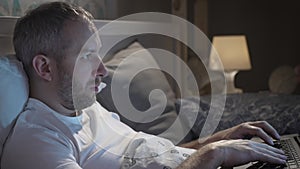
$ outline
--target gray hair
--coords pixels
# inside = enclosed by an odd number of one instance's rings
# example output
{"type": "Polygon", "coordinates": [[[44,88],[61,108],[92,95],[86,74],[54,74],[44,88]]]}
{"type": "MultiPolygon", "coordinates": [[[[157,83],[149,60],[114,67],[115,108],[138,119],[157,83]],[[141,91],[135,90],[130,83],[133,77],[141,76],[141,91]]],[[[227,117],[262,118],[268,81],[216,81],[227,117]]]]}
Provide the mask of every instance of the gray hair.
{"type": "Polygon", "coordinates": [[[74,20],[88,23],[93,26],[92,20],[93,18],[91,14],[86,11],[82,8],[63,2],[53,2],[49,3],[43,4],[36,8],[32,10],[27,12],[25,16],[21,17],[17,22],[14,30],[14,34],[13,41],[16,54],[17,58],[22,62],[23,62],[24,68],[28,75],[30,75],[32,70],[32,61],[35,55],[42,54],[53,58],[57,61],[60,61],[65,55],[65,50],[69,44],[64,43],[63,36],[63,26],[65,21],[70,20],[74,20]]]}

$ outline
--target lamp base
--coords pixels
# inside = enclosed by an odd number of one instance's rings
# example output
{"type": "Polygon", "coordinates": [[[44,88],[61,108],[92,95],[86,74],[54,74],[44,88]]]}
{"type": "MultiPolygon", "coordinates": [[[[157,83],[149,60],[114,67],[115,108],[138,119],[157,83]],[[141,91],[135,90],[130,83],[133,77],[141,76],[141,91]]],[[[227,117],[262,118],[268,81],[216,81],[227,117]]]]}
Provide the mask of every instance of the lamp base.
{"type": "Polygon", "coordinates": [[[238,88],[236,88],[234,84],[236,83],[234,83],[235,75],[239,72],[237,71],[227,71],[223,74],[225,74],[226,82],[227,88],[226,86],[227,92],[225,93],[242,93],[243,91],[242,89],[238,88]]]}

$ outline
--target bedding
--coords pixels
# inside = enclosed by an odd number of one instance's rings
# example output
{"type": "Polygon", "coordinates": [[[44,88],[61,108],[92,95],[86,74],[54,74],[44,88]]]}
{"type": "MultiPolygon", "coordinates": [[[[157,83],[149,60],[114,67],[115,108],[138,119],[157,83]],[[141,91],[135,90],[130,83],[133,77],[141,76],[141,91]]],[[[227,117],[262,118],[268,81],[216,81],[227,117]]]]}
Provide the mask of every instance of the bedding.
{"type": "MultiPolygon", "coordinates": [[[[139,50],[145,50],[142,45],[137,42],[134,42],[127,47],[118,52],[107,61],[105,63],[108,69],[109,73],[107,77],[102,80],[109,85],[97,96],[98,101],[109,110],[118,113],[121,117],[121,121],[129,125],[135,130],[162,136],[171,140],[175,143],[179,140],[186,142],[195,139],[199,136],[207,117],[210,106],[211,95],[197,96],[179,99],[174,97],[174,94],[166,79],[161,72],[151,70],[150,72],[140,72],[130,83],[131,89],[129,94],[131,103],[139,110],[144,111],[150,107],[149,102],[149,94],[151,90],[160,89],[166,94],[168,101],[165,110],[155,120],[146,123],[136,122],[129,119],[119,111],[126,111],[126,109],[120,110],[116,109],[111,94],[111,81],[117,67],[122,75],[118,78],[117,82],[121,84],[128,80],[129,74],[135,71],[137,66],[146,66],[154,60],[149,52],[142,53],[135,53],[139,50]],[[180,119],[180,128],[191,129],[191,131],[187,133],[175,131],[169,132],[165,132],[171,126],[177,118],[180,119]],[[142,59],[136,58],[127,63],[122,61],[134,53],[136,57],[146,57],[142,59]],[[179,117],[180,107],[183,115],[179,117]],[[185,133],[187,136],[184,138],[185,133]]],[[[274,94],[267,92],[263,93],[252,93],[230,94],[226,95],[226,101],[223,114],[220,121],[217,126],[216,131],[225,129],[247,121],[266,120],[276,128],[280,134],[299,133],[300,129],[300,95],[294,95],[274,94]]],[[[150,119],[153,115],[148,112],[145,116],[150,119]]],[[[158,101],[157,106],[162,106],[158,101]]],[[[219,115],[215,115],[217,120],[219,115]]],[[[121,89],[125,86],[119,86],[121,89]]],[[[220,105],[213,105],[217,107],[220,105]]]]}
{"type": "MultiPolygon", "coordinates": [[[[215,131],[215,132],[229,128],[244,122],[251,121],[264,120],[270,123],[281,135],[284,134],[300,133],[300,95],[282,94],[277,94],[266,92],[262,93],[251,93],[231,94],[227,94],[226,101],[223,114],[220,121],[218,126],[215,131]]],[[[188,125],[192,130],[194,137],[198,137],[204,124],[207,117],[210,106],[210,102],[211,96],[207,95],[206,96],[185,98],[186,99],[178,99],[176,102],[177,111],[181,106],[184,112],[188,116],[192,115],[197,114],[197,118],[195,123],[189,123],[188,125]],[[200,109],[197,108],[200,102],[200,109]]]]}
{"type": "MultiPolygon", "coordinates": [[[[157,135],[171,140],[174,142],[179,142],[178,138],[187,137],[183,140],[191,140],[190,135],[183,130],[182,121],[176,121],[178,116],[175,110],[175,95],[165,76],[161,71],[153,69],[148,69],[141,71],[139,70],[150,66],[158,68],[158,66],[154,58],[149,51],[148,51],[138,42],[133,42],[126,48],[119,51],[108,60],[105,61],[105,65],[108,70],[108,76],[102,79],[104,83],[108,84],[106,88],[101,91],[97,96],[97,100],[106,108],[110,111],[118,113],[122,121],[137,131],[141,131],[157,135]],[[116,102],[112,97],[111,87],[112,87],[111,83],[114,76],[118,76],[115,79],[116,89],[125,89],[130,83],[129,90],[129,98],[135,109],[141,111],[141,113],[132,111],[127,104],[120,110],[117,109],[116,102]],[[163,91],[166,97],[167,101],[164,106],[164,97],[153,97],[151,104],[149,101],[150,92],[155,89],[163,91]],[[143,119],[130,119],[141,115],[142,111],[147,111],[147,115],[145,115],[143,119]],[[139,73],[132,79],[129,78],[136,73],[139,73]],[[171,134],[175,129],[178,135],[171,134]],[[175,123],[177,127],[170,127],[175,123]],[[166,133],[165,131],[169,129],[166,133]]],[[[127,102],[126,98],[119,102],[127,102]]],[[[120,97],[122,93],[118,93],[118,97],[120,97]]]]}
{"type": "Polygon", "coordinates": [[[0,158],[2,151],[2,147],[5,142],[8,135],[18,114],[22,111],[25,104],[28,98],[29,93],[27,77],[23,69],[23,67],[20,61],[18,61],[14,55],[5,55],[0,57],[0,75],[1,79],[0,88],[0,158]]]}

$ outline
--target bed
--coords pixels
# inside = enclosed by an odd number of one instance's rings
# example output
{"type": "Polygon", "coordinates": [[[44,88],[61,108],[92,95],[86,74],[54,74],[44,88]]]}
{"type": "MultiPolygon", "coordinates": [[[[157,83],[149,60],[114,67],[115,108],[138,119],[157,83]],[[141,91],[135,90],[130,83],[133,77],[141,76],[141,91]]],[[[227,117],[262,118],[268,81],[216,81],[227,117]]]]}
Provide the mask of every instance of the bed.
{"type": "MultiPolygon", "coordinates": [[[[172,39],[167,38],[163,40],[156,36],[133,36],[127,33],[118,35],[104,34],[101,38],[104,46],[113,44],[115,46],[104,52],[104,61],[109,73],[103,80],[108,85],[97,96],[97,100],[106,108],[110,111],[118,113],[122,121],[136,130],[161,136],[169,139],[176,144],[180,144],[210,133],[227,128],[246,121],[261,120],[265,120],[271,123],[281,134],[296,133],[300,132],[300,95],[288,95],[268,93],[249,93],[225,95],[221,93],[217,95],[178,95],[176,85],[174,86],[174,80],[165,72],[157,69],[160,65],[156,59],[148,48],[158,47],[176,52],[176,47],[177,43],[172,39]],[[113,100],[111,84],[113,80],[117,84],[121,84],[120,89],[124,87],[123,82],[128,80],[129,76],[139,68],[149,66],[149,62],[156,66],[151,69],[141,71],[130,80],[130,85],[126,86],[129,90],[129,95],[128,100],[122,100],[124,102],[132,104],[139,114],[133,114],[126,109],[118,109],[113,100]],[[120,36],[126,36],[125,40],[115,43],[120,36]],[[212,98],[220,98],[220,100],[216,99],[216,104],[210,105],[212,98]],[[123,62],[130,55],[134,55],[134,59],[123,62]],[[209,113],[211,110],[218,110],[223,113],[209,113]],[[142,114],[142,118],[137,120],[133,118],[142,114]],[[201,130],[204,128],[208,129],[206,133],[201,130]],[[222,98],[226,98],[226,102],[222,103],[222,98]],[[159,89],[159,92],[150,93],[153,91],[159,89]],[[120,78],[112,78],[116,75],[120,78]],[[208,118],[212,119],[207,122],[208,118]]],[[[0,43],[1,66],[0,68],[1,80],[0,85],[1,89],[0,93],[1,97],[0,104],[1,126],[0,130],[1,134],[1,145],[3,145],[15,119],[22,110],[28,97],[28,85],[26,76],[22,70],[22,66],[13,55],[7,55],[14,53],[11,40],[14,25],[17,18],[13,17],[0,17],[0,43]]],[[[122,24],[130,25],[136,27],[140,26],[145,27],[149,27],[149,23],[142,21],[122,21],[122,24]]],[[[99,29],[110,21],[99,20],[95,20],[95,23],[99,29]]],[[[173,66],[171,71],[178,72],[178,67],[173,66]]],[[[202,71],[196,76],[207,77],[202,71]]],[[[198,84],[204,88],[210,84],[198,84]]],[[[183,81],[188,80],[189,77],[184,77],[183,81]]],[[[173,29],[180,33],[182,30],[173,29]]],[[[168,22],[166,28],[170,28],[168,22]]],[[[207,79],[202,81],[207,83],[207,79]]]]}
{"type": "MultiPolygon", "coordinates": [[[[127,47],[117,52],[111,60],[106,61],[106,65],[109,71],[109,75],[102,80],[109,85],[97,96],[98,101],[109,110],[120,114],[121,120],[136,130],[154,134],[167,138],[178,144],[179,143],[186,142],[199,137],[203,137],[217,131],[225,129],[247,121],[266,120],[278,130],[280,134],[300,133],[300,96],[295,94],[277,94],[269,92],[226,94],[219,93],[212,97],[219,98],[219,104],[217,99],[213,105],[215,110],[219,110],[223,113],[210,114],[212,95],[209,94],[197,96],[177,97],[174,91],[168,83],[162,72],[153,71],[143,72],[139,73],[136,79],[131,80],[131,84],[130,96],[131,102],[137,109],[145,111],[150,109],[155,106],[149,104],[149,93],[155,89],[161,89],[166,95],[168,100],[164,111],[155,119],[148,123],[146,118],[144,122],[135,122],[127,117],[135,114],[124,114],[114,106],[114,102],[111,95],[111,89],[110,84],[116,68],[120,62],[120,58],[124,59],[124,55],[139,50],[135,48],[144,48],[139,44],[135,42],[127,47]],[[180,118],[180,122],[172,130],[169,130],[173,123],[180,118]],[[206,122],[206,133],[202,130],[206,122]],[[222,103],[222,98],[226,98],[226,103],[222,103]]],[[[129,63],[121,65],[121,69],[124,73],[123,78],[118,79],[121,85],[125,79],[126,75],[135,64],[143,65],[148,63],[140,62],[129,63]]],[[[159,100],[157,106],[161,106],[159,100]]],[[[148,118],[153,118],[150,114],[148,118]]],[[[122,85],[118,87],[122,88],[122,85]]]]}
{"type": "MultiPolygon", "coordinates": [[[[178,95],[175,88],[171,85],[175,82],[166,77],[165,71],[150,70],[138,72],[130,82],[130,86],[126,83],[132,73],[137,71],[139,67],[146,67],[152,62],[158,62],[157,56],[150,50],[148,50],[149,46],[143,44],[150,39],[135,39],[123,43],[121,47],[114,51],[112,56],[105,59],[105,64],[110,74],[102,80],[108,85],[101,93],[97,95],[97,100],[106,108],[111,111],[116,112],[120,115],[121,120],[136,130],[161,136],[169,139],[178,144],[211,134],[211,133],[231,127],[246,121],[266,120],[278,130],[280,134],[300,133],[300,96],[295,94],[278,94],[267,91],[254,93],[224,94],[222,90],[218,90],[214,93],[200,92],[206,90],[209,85],[208,73],[204,71],[194,74],[198,80],[199,94],[194,95],[194,88],[188,88],[192,94],[186,95],[178,95]],[[110,88],[115,75],[116,88],[129,88],[129,98],[130,102],[138,111],[136,113],[127,113],[132,111],[126,108],[120,109],[116,108],[116,100],[114,100],[112,94],[115,89],[110,88]],[[160,107],[164,106],[158,97],[152,104],[150,96],[152,91],[157,89],[163,91],[167,100],[164,109],[158,114],[156,110],[160,107]],[[137,120],[131,117],[139,116],[138,113],[145,115],[145,118],[137,120]],[[133,54],[133,58],[127,62],[122,62],[133,54]]],[[[217,84],[222,82],[222,76],[217,72],[214,77],[217,84]]],[[[183,81],[189,80],[189,77],[183,77],[183,81]]],[[[179,69],[177,66],[173,69],[179,69]]],[[[167,44],[175,44],[173,42],[167,44]]],[[[161,64],[157,63],[158,67],[161,64]]]]}

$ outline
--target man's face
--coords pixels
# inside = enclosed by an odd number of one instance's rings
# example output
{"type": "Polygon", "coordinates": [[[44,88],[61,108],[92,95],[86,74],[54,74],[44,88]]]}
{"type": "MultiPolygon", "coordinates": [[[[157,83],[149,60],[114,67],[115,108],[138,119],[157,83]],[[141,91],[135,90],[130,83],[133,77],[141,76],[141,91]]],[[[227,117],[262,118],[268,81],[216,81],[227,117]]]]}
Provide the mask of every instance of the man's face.
{"type": "Polygon", "coordinates": [[[91,105],[95,102],[96,98],[96,94],[99,90],[98,87],[101,81],[101,77],[106,75],[107,72],[104,66],[98,53],[100,46],[100,40],[98,36],[91,36],[94,34],[94,30],[90,29],[88,24],[72,21],[68,21],[65,27],[65,31],[66,42],[70,44],[67,50],[67,55],[60,64],[58,62],[58,76],[59,96],[62,102],[63,106],[71,110],[81,110],[91,105]]]}

